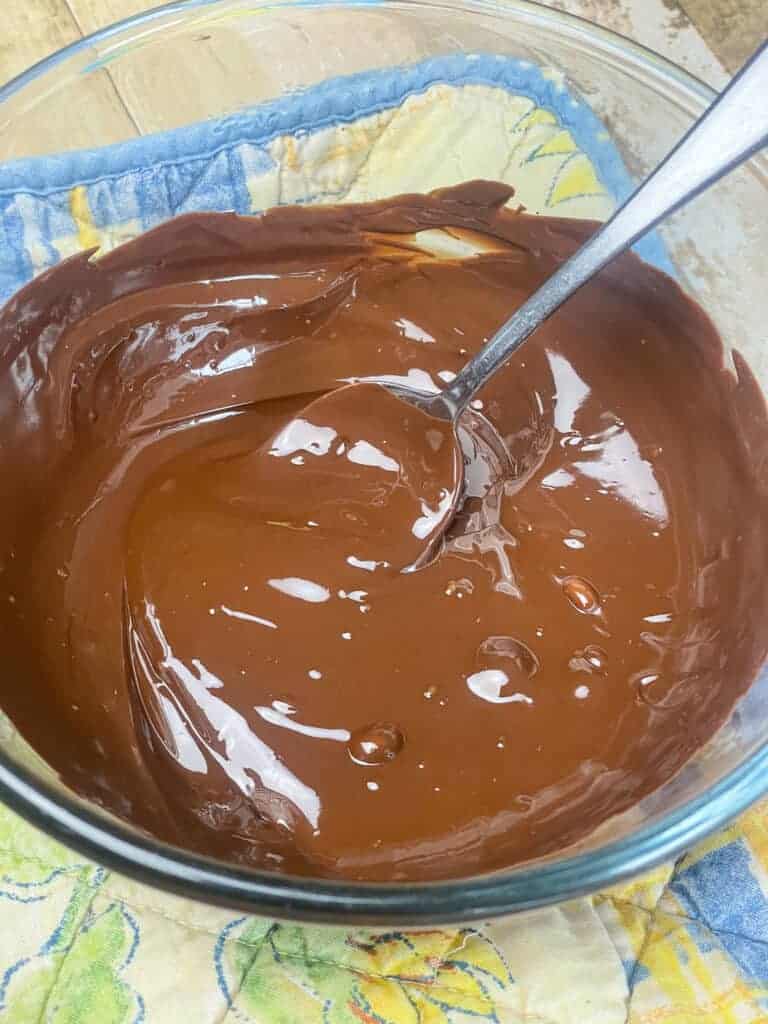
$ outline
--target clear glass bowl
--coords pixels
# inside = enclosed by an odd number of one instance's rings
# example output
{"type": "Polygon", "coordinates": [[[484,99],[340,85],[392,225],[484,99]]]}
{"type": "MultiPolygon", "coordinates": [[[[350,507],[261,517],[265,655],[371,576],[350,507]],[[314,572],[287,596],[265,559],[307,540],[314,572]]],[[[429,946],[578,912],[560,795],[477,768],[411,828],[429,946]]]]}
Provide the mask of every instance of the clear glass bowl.
{"type": "MultiPolygon", "coordinates": [[[[280,125],[274,101],[339,77],[397,67],[403,74],[426,61],[477,54],[540,68],[539,80],[586,102],[600,119],[630,174],[616,178],[619,193],[654,166],[712,100],[711,90],[656,55],[581,20],[518,0],[463,0],[376,2],[200,0],[159,9],[110,27],[53,55],[0,89],[0,164],[32,156],[91,149],[226,116],[249,117],[257,105],[280,125]]],[[[0,797],[30,821],[96,860],[142,880],[200,900],[288,918],[350,923],[430,924],[504,915],[594,891],[655,866],[727,823],[768,790],[768,673],[765,669],[716,737],[671,781],[636,807],[603,825],[576,848],[490,876],[432,885],[339,884],[246,870],[163,845],[65,791],[41,760],[0,719],[0,797]]],[[[727,344],[739,349],[768,393],[768,215],[768,163],[758,157],[674,218],[661,233],[679,279],[712,316],[727,344]]],[[[82,230],[76,238],[49,245],[41,265],[93,244],[93,231],[82,230]]],[[[445,184],[460,137],[445,139],[445,161],[439,158],[440,138],[424,140],[445,184]]],[[[33,200],[42,187],[31,164],[19,164],[16,187],[33,200]]],[[[276,172],[294,171],[290,147],[283,147],[276,172]]],[[[44,174],[53,181],[68,157],[48,160],[44,174]]],[[[122,224],[113,242],[142,230],[138,222],[122,224]]],[[[91,165],[87,156],[77,158],[85,182],[91,165]]]]}

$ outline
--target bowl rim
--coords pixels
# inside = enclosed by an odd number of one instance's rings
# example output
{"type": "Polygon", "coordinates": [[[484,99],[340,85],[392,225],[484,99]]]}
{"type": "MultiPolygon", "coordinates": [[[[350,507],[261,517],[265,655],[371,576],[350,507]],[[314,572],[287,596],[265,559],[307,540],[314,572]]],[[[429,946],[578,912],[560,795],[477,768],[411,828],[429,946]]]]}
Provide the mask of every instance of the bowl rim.
{"type": "MultiPolygon", "coordinates": [[[[701,794],[625,838],[611,841],[595,851],[567,854],[535,865],[523,864],[489,875],[458,880],[417,883],[340,882],[259,871],[219,861],[166,844],[125,823],[107,816],[38,777],[0,748],[0,798],[24,819],[93,860],[141,882],[203,902],[290,920],[325,923],[422,925],[480,920],[528,910],[594,892],[652,869],[731,821],[768,790],[768,741],[701,794]]],[[[383,0],[388,8],[471,9],[491,15],[504,15],[563,31],[572,39],[584,39],[623,62],[628,55],[660,81],[672,81],[700,113],[716,96],[706,84],[650,49],[577,16],[542,6],[531,0],[383,0]]],[[[145,28],[172,15],[225,5],[232,0],[179,0],[113,23],[58,50],[0,86],[0,107],[23,88],[82,51],[134,29],[145,28]]],[[[368,8],[372,0],[297,0],[300,6],[368,8]]],[[[255,0],[253,7],[291,8],[294,0],[255,0]]]]}
{"type": "MultiPolygon", "coordinates": [[[[662,77],[671,78],[694,98],[708,106],[718,94],[705,82],[655,51],[623,34],[603,27],[580,16],[546,6],[538,0],[252,0],[252,6],[268,9],[299,7],[328,7],[369,8],[380,4],[392,7],[412,8],[423,7],[438,9],[442,7],[453,10],[470,7],[491,15],[513,14],[523,20],[558,25],[574,37],[588,38],[592,42],[599,41],[607,51],[620,58],[632,53],[648,70],[653,69],[662,77]]],[[[72,42],[48,55],[0,85],[0,106],[26,86],[57,66],[94,45],[106,41],[128,29],[147,26],[168,16],[238,2],[238,0],[172,0],[166,3],[109,24],[72,42]]]]}

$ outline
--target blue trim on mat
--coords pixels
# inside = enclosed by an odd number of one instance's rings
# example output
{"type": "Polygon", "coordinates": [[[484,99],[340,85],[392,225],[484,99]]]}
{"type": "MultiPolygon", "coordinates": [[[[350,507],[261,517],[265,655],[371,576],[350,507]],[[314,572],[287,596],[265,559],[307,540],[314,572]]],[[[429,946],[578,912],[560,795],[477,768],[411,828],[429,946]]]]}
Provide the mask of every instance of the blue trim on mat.
{"type": "MultiPolygon", "coordinates": [[[[488,54],[438,56],[415,65],[361,73],[330,79],[315,86],[245,110],[233,115],[97,149],[12,161],[0,166],[0,195],[23,192],[42,196],[78,185],[86,185],[153,166],[169,166],[216,155],[244,143],[264,145],[277,136],[312,132],[333,124],[354,122],[362,117],[399,106],[410,96],[422,94],[436,83],[458,86],[478,84],[502,88],[513,94],[527,96],[539,106],[551,111],[591,160],[602,182],[620,202],[632,189],[632,180],[604,125],[587,104],[571,95],[558,81],[531,63],[488,54]]],[[[652,234],[636,247],[645,258],[669,271],[671,264],[659,237],[652,234]]]]}

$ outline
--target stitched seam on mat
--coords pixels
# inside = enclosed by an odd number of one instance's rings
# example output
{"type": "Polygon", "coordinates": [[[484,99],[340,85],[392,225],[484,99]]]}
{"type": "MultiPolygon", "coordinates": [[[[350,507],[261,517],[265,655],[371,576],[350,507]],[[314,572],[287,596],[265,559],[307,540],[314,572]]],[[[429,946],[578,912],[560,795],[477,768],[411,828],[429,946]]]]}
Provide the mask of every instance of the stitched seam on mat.
{"type": "MultiPolygon", "coordinates": [[[[339,961],[313,957],[302,957],[294,954],[278,951],[279,959],[313,966],[324,966],[346,971],[359,977],[400,983],[422,989],[457,994],[466,994],[464,990],[432,981],[420,981],[395,974],[386,974],[378,972],[361,970],[339,961]]],[[[135,911],[145,911],[156,915],[189,931],[207,935],[218,939],[219,932],[186,922],[166,913],[151,905],[132,902],[114,893],[106,892],[109,897],[135,911]]],[[[226,941],[255,950],[254,959],[264,944],[264,939],[257,944],[244,939],[235,937],[226,941]]],[[[436,971],[440,970],[445,964],[451,962],[449,957],[440,961],[436,971]]]]}
{"type": "MultiPolygon", "coordinates": [[[[556,1024],[567,1024],[566,1019],[546,1016],[536,1013],[529,1013],[523,1010],[516,1010],[509,1007],[502,1007],[506,1009],[511,1009],[514,1014],[516,1024],[556,1024]]],[[[228,1024],[229,1013],[233,1014],[234,1019],[241,1022],[245,1020],[245,1013],[236,1007],[230,1007],[224,1017],[220,1020],[216,1020],[211,1024],[228,1024]]],[[[424,1024],[421,1007],[411,1004],[417,1015],[417,1024],[424,1024]]],[[[252,961],[244,977],[243,984],[253,965],[252,961]]],[[[452,991],[441,987],[440,992],[452,991]]],[[[249,1013],[247,1019],[254,1020],[249,1013]]],[[[267,938],[261,942],[262,946],[267,938]]],[[[242,983],[238,991],[242,990],[242,983]]],[[[510,1020],[510,1024],[515,1023],[510,1020]]],[[[406,990],[406,999],[408,995],[406,990]]]]}
{"type": "Polygon", "coordinates": [[[632,1003],[634,991],[635,978],[640,967],[642,959],[649,946],[653,932],[659,905],[657,904],[653,911],[648,911],[644,908],[637,907],[630,901],[622,901],[617,901],[639,909],[643,909],[648,915],[648,920],[645,934],[635,959],[631,974],[627,981],[628,992],[626,1006],[626,1017],[625,1024],[630,1024],[632,1012],[632,1003]]]}
{"type": "MultiPolygon", "coordinates": [[[[109,896],[132,910],[152,913],[167,921],[183,928],[192,933],[208,935],[213,938],[219,938],[220,931],[184,920],[150,903],[145,903],[131,900],[113,891],[105,890],[109,896]]],[[[251,946],[256,945],[243,939],[233,938],[231,942],[237,942],[245,946],[251,946]]]]}
{"type": "MultiPolygon", "coordinates": [[[[161,918],[194,933],[208,935],[213,938],[218,938],[221,931],[202,925],[187,921],[151,903],[145,903],[127,898],[118,893],[105,888],[105,892],[113,899],[122,903],[127,907],[135,911],[142,911],[155,914],[161,918]]],[[[308,962],[337,967],[345,967],[344,963],[320,959],[309,961],[303,958],[292,956],[301,962],[308,962]]],[[[249,947],[261,948],[262,941],[256,944],[244,939],[235,937],[227,941],[249,947]]],[[[286,959],[291,958],[292,954],[285,953],[280,956],[286,959]]],[[[370,976],[385,978],[393,976],[371,974],[370,976]]]]}
{"type": "MultiPolygon", "coordinates": [[[[396,121],[397,121],[410,97],[401,104],[401,106],[393,109],[392,115],[381,128],[381,129],[375,140],[371,144],[362,162],[355,172],[351,180],[347,184],[341,192],[341,198],[346,199],[354,186],[356,185],[362,175],[369,166],[375,150],[379,147],[384,137],[396,121]]],[[[381,114],[387,114],[391,111],[382,111],[381,114]]]]}
{"type": "Polygon", "coordinates": [[[609,896],[598,896],[599,901],[606,900],[630,907],[656,918],[657,914],[663,914],[672,919],[681,922],[687,922],[699,926],[715,936],[728,936],[768,947],[768,939],[750,936],[743,933],[724,928],[716,928],[709,924],[701,918],[697,918],[682,911],[669,910],[660,906],[660,900],[652,911],[637,904],[630,900],[609,896]]]}
{"type": "Polygon", "coordinates": [[[648,917],[647,926],[630,975],[627,981],[626,1019],[624,1024],[630,1024],[632,1013],[632,1003],[636,976],[651,939],[663,897],[667,891],[678,867],[684,858],[685,854],[681,854],[675,861],[670,874],[660,891],[657,899],[652,909],[640,905],[629,899],[624,898],[609,894],[597,894],[594,902],[611,902],[640,911],[648,917]]]}
{"type": "MultiPolygon", "coordinates": [[[[291,954],[285,954],[279,953],[279,960],[294,962],[308,966],[325,966],[344,971],[363,979],[392,982],[403,986],[432,994],[443,993],[467,997],[467,990],[433,981],[419,981],[415,979],[410,979],[396,974],[388,975],[358,969],[332,961],[301,957],[291,954]]],[[[499,1001],[488,995],[487,1001],[497,1005],[499,1001]]],[[[478,1002],[484,1001],[479,997],[472,997],[478,1002]]],[[[511,985],[501,991],[511,991],[511,985]]],[[[448,961],[443,961],[437,969],[438,970],[448,961]]],[[[513,981],[512,986],[518,984],[513,981]]]]}
{"type": "MultiPolygon", "coordinates": [[[[707,999],[704,1004],[693,1005],[675,1000],[668,1001],[663,1007],[656,1010],[651,1019],[659,1021],[681,1019],[677,1014],[686,1013],[685,1021],[704,1019],[707,1023],[713,1020],[712,1012],[721,1010],[717,1003],[729,994],[733,990],[726,990],[714,999],[707,999]]],[[[756,996],[745,990],[743,996],[751,1004],[748,1008],[761,1010],[757,1000],[763,996],[758,992],[756,996]]],[[[748,1024],[766,1024],[768,1020],[768,1015],[762,1014],[758,1017],[750,1017],[748,1024]]],[[[739,1009],[739,1004],[727,1008],[735,1011],[739,1009]]],[[[648,1019],[644,1016],[650,1011],[646,1010],[642,1019],[648,1019]]],[[[626,1024],[631,1024],[628,1016],[626,1024]]],[[[742,1000],[741,1007],[745,1006],[742,1000]]]]}
{"type": "Polygon", "coordinates": [[[96,871],[98,866],[89,861],[74,862],[70,865],[62,865],[58,864],[54,861],[45,860],[37,855],[25,853],[21,854],[15,847],[0,843],[0,856],[5,854],[24,861],[31,861],[44,868],[49,869],[64,866],[67,870],[77,868],[88,868],[96,871]]]}
{"type": "MultiPolygon", "coordinates": [[[[204,926],[185,921],[171,914],[152,904],[133,901],[105,888],[104,891],[110,898],[122,903],[127,907],[135,911],[142,911],[153,913],[162,918],[189,931],[207,935],[218,939],[220,932],[204,926]]],[[[396,975],[358,970],[342,962],[312,957],[301,957],[294,954],[278,951],[280,958],[320,966],[328,966],[347,970],[358,975],[385,980],[402,980],[409,984],[419,984],[419,982],[396,975]]],[[[227,941],[258,950],[262,947],[264,939],[254,943],[242,938],[235,937],[227,941]]],[[[440,961],[441,966],[450,960],[450,956],[440,961]]]]}
{"type": "MultiPolygon", "coordinates": [[[[649,927],[655,922],[658,913],[663,913],[674,920],[692,923],[705,929],[715,936],[726,935],[768,947],[768,940],[745,935],[728,929],[716,929],[705,922],[684,912],[661,909],[660,904],[666,890],[666,886],[652,910],[629,899],[609,894],[599,894],[594,897],[597,902],[610,902],[630,907],[650,917],[649,927]]],[[[107,888],[111,875],[107,875],[101,886],[94,891],[94,898],[97,893],[104,892],[133,910],[150,912],[188,931],[217,938],[219,932],[201,925],[186,921],[163,910],[156,905],[129,900],[107,888]]],[[[324,965],[383,980],[402,980],[399,976],[360,971],[340,962],[312,958],[308,959],[280,953],[281,957],[320,966],[324,965]]],[[[55,866],[52,861],[47,861],[33,854],[24,854],[23,859],[47,868],[55,866]]],[[[240,938],[235,938],[230,941],[259,950],[263,942],[257,945],[240,938]]],[[[0,844],[0,854],[19,855],[13,848],[5,844],[0,844]]],[[[67,865],[68,869],[96,867],[87,862],[79,864],[67,865]]],[[[431,984],[406,980],[406,984],[431,984]]],[[[79,929],[72,941],[78,937],[79,929]]],[[[91,907],[92,899],[85,912],[91,907]]]]}
{"type": "MultiPolygon", "coordinates": [[[[394,983],[409,988],[431,994],[438,994],[442,993],[467,997],[466,990],[437,982],[425,981],[421,982],[415,979],[406,979],[399,975],[389,975],[355,969],[347,965],[332,961],[301,957],[294,955],[287,955],[280,953],[278,962],[289,961],[308,966],[325,966],[350,973],[360,978],[394,983]]],[[[485,999],[495,1005],[503,1005],[501,1000],[490,996],[485,999]]],[[[508,992],[512,990],[511,986],[502,990],[508,992]]],[[[479,997],[473,997],[478,1002],[484,1001],[479,997]]],[[[513,986],[518,983],[512,981],[513,986]]]]}
{"type": "MultiPolygon", "coordinates": [[[[523,1022],[529,1021],[538,1024],[568,1024],[568,1021],[561,1018],[559,1020],[554,1017],[546,1016],[533,1012],[528,1012],[525,1008],[531,994],[521,985],[518,985],[521,1002],[521,1009],[512,1011],[516,1016],[516,1021],[523,1022]]],[[[422,1024],[420,1016],[418,1024],[422,1024]]]]}
{"type": "Polygon", "coordinates": [[[524,1010],[518,1011],[512,1011],[517,1014],[517,1019],[522,1022],[536,1022],[536,1024],[567,1024],[571,1018],[564,1019],[562,1017],[558,1019],[550,1016],[545,1017],[537,1013],[530,1013],[524,1010]]]}
{"type": "Polygon", "coordinates": [[[265,935],[258,945],[254,943],[244,943],[244,945],[254,948],[254,952],[241,976],[234,992],[230,993],[228,1004],[224,1007],[223,1012],[214,1019],[210,1024],[226,1024],[228,1017],[235,1012],[234,1001],[240,994],[248,976],[257,958],[267,939],[267,935],[265,935]]]}
{"type": "MultiPolygon", "coordinates": [[[[71,941],[67,947],[62,953],[50,987],[47,992],[37,1020],[36,1024],[44,1024],[45,1018],[51,998],[56,988],[67,959],[81,933],[83,923],[101,889],[101,885],[94,886],[91,896],[83,910],[71,941]]],[[[109,877],[107,873],[103,881],[109,877]]]]}
{"type": "MultiPolygon", "coordinates": [[[[652,908],[646,907],[632,900],[607,894],[597,894],[593,897],[596,903],[601,903],[608,902],[632,908],[647,915],[653,915],[659,907],[664,894],[664,891],[652,908]]],[[[683,912],[678,916],[687,917],[683,912]]],[[[687,919],[694,921],[697,919],[691,918],[687,919]]]]}
{"type": "MultiPolygon", "coordinates": [[[[697,925],[716,936],[720,934],[728,935],[768,946],[768,940],[755,939],[727,930],[717,931],[700,919],[693,917],[682,912],[667,911],[659,906],[664,893],[652,910],[627,899],[609,895],[599,895],[595,897],[596,901],[619,903],[641,912],[650,918],[649,928],[655,923],[658,914],[662,913],[673,919],[697,925]]],[[[113,892],[105,891],[113,898],[133,910],[152,913],[190,932],[208,935],[218,939],[219,932],[201,925],[188,922],[169,913],[154,905],[130,900],[113,892]]],[[[362,971],[342,962],[313,957],[305,958],[288,953],[280,953],[281,958],[307,964],[332,967],[362,976],[384,980],[402,981],[406,984],[431,986],[434,982],[419,982],[396,975],[390,975],[374,972],[362,971]]],[[[244,939],[235,937],[228,941],[259,950],[263,943],[255,944],[244,939]]],[[[443,987],[443,991],[459,991],[449,988],[443,987]]],[[[442,960],[440,966],[448,961],[442,960]]]]}
{"type": "MultiPolygon", "coordinates": [[[[614,902],[640,911],[649,917],[646,933],[635,961],[628,983],[629,993],[627,1003],[627,1014],[625,1024],[630,1024],[632,1008],[631,1006],[635,977],[644,955],[647,950],[656,926],[660,923],[658,918],[665,916],[680,925],[687,923],[693,924],[703,929],[711,936],[727,935],[768,947],[768,940],[754,939],[726,929],[716,930],[702,920],[691,916],[683,912],[679,913],[660,907],[661,898],[652,911],[629,900],[611,896],[599,897],[599,899],[614,902]]],[[[716,1004],[710,1000],[705,1007],[698,1006],[693,1008],[698,1017],[709,1015],[710,1011],[716,1008],[716,1004]]],[[[675,1002],[668,1007],[669,1012],[678,1007],[688,1012],[692,1010],[691,1006],[675,1002]]],[[[729,962],[734,961],[726,949],[720,949],[729,962]]],[[[750,1001],[756,1005],[756,999],[750,995],[750,1001]]],[[[662,895],[666,893],[666,888],[662,895]]]]}

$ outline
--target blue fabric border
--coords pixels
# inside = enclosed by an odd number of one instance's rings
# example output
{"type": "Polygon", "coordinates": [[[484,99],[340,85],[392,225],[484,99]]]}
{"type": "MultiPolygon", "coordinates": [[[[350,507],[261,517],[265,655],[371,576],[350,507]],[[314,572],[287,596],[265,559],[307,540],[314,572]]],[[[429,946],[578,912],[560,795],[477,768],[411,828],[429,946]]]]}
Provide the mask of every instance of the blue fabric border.
{"type": "MultiPolygon", "coordinates": [[[[526,96],[539,106],[551,111],[593,163],[602,182],[619,202],[631,192],[633,183],[608,131],[589,106],[533,64],[497,55],[463,54],[434,58],[411,66],[390,68],[330,79],[310,88],[253,107],[229,116],[97,149],[12,161],[0,166],[0,198],[22,192],[41,197],[78,185],[86,185],[138,171],[150,165],[171,166],[214,156],[242,143],[265,145],[278,135],[308,133],[336,123],[350,123],[368,115],[399,106],[410,96],[420,95],[438,82],[457,86],[477,84],[499,87],[511,93],[526,96]]],[[[638,243],[637,250],[648,260],[671,271],[669,258],[658,236],[652,235],[638,243]]]]}

